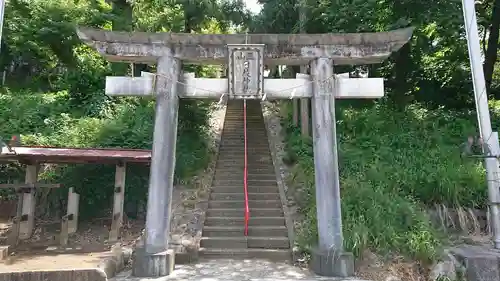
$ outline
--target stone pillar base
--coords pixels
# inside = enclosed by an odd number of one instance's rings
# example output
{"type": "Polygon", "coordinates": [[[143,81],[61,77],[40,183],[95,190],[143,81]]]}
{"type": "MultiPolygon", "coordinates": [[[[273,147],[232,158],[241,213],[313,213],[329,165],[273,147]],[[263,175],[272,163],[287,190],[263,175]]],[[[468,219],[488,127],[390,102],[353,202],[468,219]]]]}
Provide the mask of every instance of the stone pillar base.
{"type": "Polygon", "coordinates": [[[133,263],[133,276],[140,277],[158,277],[170,275],[174,269],[175,261],[175,254],[173,250],[168,250],[160,253],[152,254],[146,253],[144,248],[138,248],[135,252],[133,263]]]}
{"type": "Polygon", "coordinates": [[[312,252],[311,269],[317,274],[321,276],[334,277],[350,277],[354,276],[354,257],[352,253],[346,252],[336,253],[333,251],[322,251],[316,248],[312,252]]]}

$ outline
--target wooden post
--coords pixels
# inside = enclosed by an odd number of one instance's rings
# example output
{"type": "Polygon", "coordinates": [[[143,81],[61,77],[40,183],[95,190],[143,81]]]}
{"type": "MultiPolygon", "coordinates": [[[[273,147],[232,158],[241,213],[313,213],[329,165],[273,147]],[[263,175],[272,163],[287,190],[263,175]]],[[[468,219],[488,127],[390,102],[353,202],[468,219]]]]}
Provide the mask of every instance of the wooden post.
{"type": "Polygon", "coordinates": [[[62,217],[61,226],[60,236],[59,238],[61,246],[66,246],[68,243],[69,234],[75,233],[77,229],[78,221],[79,196],[79,194],[75,193],[72,187],[68,191],[68,198],[67,213],[62,217]]]}
{"type": "MultiPolygon", "coordinates": [[[[36,191],[35,188],[31,188],[23,193],[22,200],[22,213],[19,224],[19,239],[25,240],[30,238],[32,234],[34,226],[34,222],[36,199],[35,195],[36,191]]],[[[26,170],[25,183],[35,185],[38,179],[39,165],[27,165],[26,170]]]]}
{"type": "Polygon", "coordinates": [[[67,215],[73,216],[73,217],[68,223],[68,234],[76,233],[78,226],[79,204],[79,194],[75,192],[73,187],[70,187],[68,191],[68,198],[67,215]]]}
{"type": "Polygon", "coordinates": [[[11,231],[8,238],[8,244],[12,246],[17,246],[17,245],[19,241],[19,233],[20,219],[22,215],[23,194],[21,188],[17,189],[16,188],[17,194],[16,213],[12,220],[12,224],[11,231]]]}
{"type": "Polygon", "coordinates": [[[168,276],[173,270],[175,254],[168,250],[170,228],[172,197],[174,185],[174,176],[179,102],[177,94],[181,63],[170,50],[169,54],[158,59],[155,90],[156,98],[156,106],[152,154],[148,197],[144,249],[138,249],[134,260],[133,275],[140,277],[168,276]]]}
{"type": "Polygon", "coordinates": [[[293,122],[294,126],[299,126],[299,101],[298,99],[293,99],[292,102],[293,109],[292,107],[293,113],[293,122]]]}
{"type": "Polygon", "coordinates": [[[115,181],[114,197],[113,208],[113,214],[111,227],[109,237],[109,242],[114,242],[118,240],[121,228],[123,224],[123,214],[124,200],[125,190],[126,168],[126,163],[121,163],[117,165],[116,164],[115,181]]]}
{"type": "Polygon", "coordinates": [[[313,144],[315,175],[316,196],[319,243],[318,248],[313,251],[313,270],[320,275],[343,277],[352,276],[354,272],[353,254],[343,252],[343,245],[340,190],[336,133],[335,108],[333,68],[333,60],[329,58],[318,58],[311,63],[311,74],[313,81],[312,117],[313,121],[313,144]]]}
{"type": "Polygon", "coordinates": [[[310,123],[309,102],[309,98],[301,98],[300,101],[300,117],[301,123],[300,121],[301,126],[301,130],[302,136],[307,137],[311,136],[310,135],[310,123]]]}
{"type": "Polygon", "coordinates": [[[69,237],[68,230],[68,223],[69,217],[68,215],[64,215],[62,218],[61,223],[61,228],[60,232],[59,239],[60,246],[64,247],[65,246],[68,244],[69,237]]]}

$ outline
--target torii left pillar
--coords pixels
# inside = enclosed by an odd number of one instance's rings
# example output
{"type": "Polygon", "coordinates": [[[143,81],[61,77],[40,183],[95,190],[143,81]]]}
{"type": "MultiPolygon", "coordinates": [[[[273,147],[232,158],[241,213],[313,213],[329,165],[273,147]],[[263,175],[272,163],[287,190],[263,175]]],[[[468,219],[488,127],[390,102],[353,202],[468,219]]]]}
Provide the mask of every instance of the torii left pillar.
{"type": "Polygon", "coordinates": [[[172,51],[159,58],[157,64],[157,71],[155,87],[156,105],[154,127],[152,157],[151,161],[146,224],[144,245],[135,251],[133,270],[133,275],[139,277],[157,277],[169,275],[173,271],[175,262],[175,253],[168,248],[171,216],[172,195],[174,184],[175,158],[178,118],[179,100],[177,92],[181,66],[181,62],[173,56],[172,51]]]}

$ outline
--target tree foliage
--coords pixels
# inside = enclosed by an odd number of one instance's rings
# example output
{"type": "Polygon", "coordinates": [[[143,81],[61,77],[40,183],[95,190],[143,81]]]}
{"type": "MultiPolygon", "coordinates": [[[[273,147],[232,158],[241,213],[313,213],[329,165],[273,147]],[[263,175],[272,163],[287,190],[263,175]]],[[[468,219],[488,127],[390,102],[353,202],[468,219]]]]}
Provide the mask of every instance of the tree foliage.
{"type": "MultiPolygon", "coordinates": [[[[249,16],[241,1],[150,1],[100,0],[12,0],[7,2],[0,65],[1,70],[5,70],[6,83],[0,95],[0,137],[6,138],[13,134],[21,134],[26,144],[63,147],[111,147],[151,149],[153,132],[154,104],[151,100],[133,98],[125,99],[110,98],[104,95],[104,78],[108,75],[129,75],[132,70],[128,64],[116,63],[110,64],[97,53],[79,40],[76,34],[76,26],[86,26],[110,30],[122,30],[192,32],[227,32],[231,26],[249,21],[249,16]]],[[[207,120],[210,109],[210,103],[193,100],[181,100],[179,116],[176,174],[176,181],[188,179],[205,166],[208,160],[207,131],[207,120]]],[[[74,186],[82,196],[82,216],[91,217],[110,207],[114,176],[114,167],[105,165],[69,165],[44,170],[43,179],[62,183],[66,186],[74,186]]],[[[127,209],[132,209],[131,215],[135,215],[138,207],[146,198],[148,167],[134,166],[129,168],[127,180],[127,209]]],[[[19,181],[23,179],[14,166],[0,166],[0,177],[3,182],[19,181]]],[[[65,190],[53,191],[46,210],[57,211],[61,208],[65,190]]],[[[217,67],[185,66],[188,71],[196,71],[201,76],[216,76],[217,67]]],[[[147,70],[147,66],[137,65],[133,71],[147,70]]]]}
{"type": "MultiPolygon", "coordinates": [[[[251,27],[254,32],[281,33],[298,33],[300,24],[298,13],[300,3],[305,3],[306,18],[305,29],[307,33],[344,32],[377,32],[412,26],[416,28],[412,41],[383,64],[370,67],[371,76],[381,76],[387,78],[386,85],[388,89],[390,100],[400,107],[404,107],[414,101],[424,102],[432,106],[445,106],[457,108],[465,108],[473,106],[472,84],[467,50],[461,0],[445,1],[397,0],[367,1],[351,0],[347,1],[277,0],[262,0],[263,8],[251,27]]],[[[490,94],[500,99],[500,90],[499,79],[500,71],[498,67],[493,71],[492,66],[497,63],[500,0],[476,1],[479,28],[483,39],[482,44],[486,54],[485,65],[486,80],[491,82],[490,94]]]]}

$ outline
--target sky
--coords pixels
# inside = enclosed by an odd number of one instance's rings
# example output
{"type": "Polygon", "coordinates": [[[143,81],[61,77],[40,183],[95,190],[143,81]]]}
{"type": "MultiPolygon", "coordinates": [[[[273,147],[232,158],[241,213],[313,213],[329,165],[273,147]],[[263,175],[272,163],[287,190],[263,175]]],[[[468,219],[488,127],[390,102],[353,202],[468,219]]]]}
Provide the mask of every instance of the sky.
{"type": "Polygon", "coordinates": [[[248,9],[253,13],[259,13],[261,9],[262,8],[260,4],[258,4],[257,0],[244,0],[245,3],[248,9]]]}

